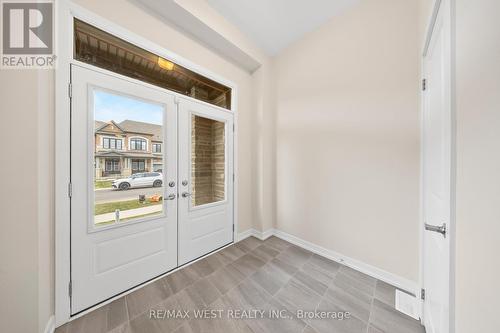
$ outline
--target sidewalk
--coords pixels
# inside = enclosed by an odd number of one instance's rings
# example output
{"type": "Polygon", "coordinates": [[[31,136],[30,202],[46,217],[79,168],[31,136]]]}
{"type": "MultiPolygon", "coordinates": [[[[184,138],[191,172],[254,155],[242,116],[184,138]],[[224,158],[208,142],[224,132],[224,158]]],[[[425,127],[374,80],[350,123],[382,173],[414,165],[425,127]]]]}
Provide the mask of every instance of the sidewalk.
{"type": "MultiPolygon", "coordinates": [[[[120,211],[120,219],[132,218],[138,216],[160,212],[163,207],[162,203],[157,205],[150,206],[127,210],[124,211],[120,211]]],[[[97,224],[105,222],[114,221],[115,219],[115,212],[105,213],[107,214],[96,215],[94,219],[94,223],[97,224]]]]}

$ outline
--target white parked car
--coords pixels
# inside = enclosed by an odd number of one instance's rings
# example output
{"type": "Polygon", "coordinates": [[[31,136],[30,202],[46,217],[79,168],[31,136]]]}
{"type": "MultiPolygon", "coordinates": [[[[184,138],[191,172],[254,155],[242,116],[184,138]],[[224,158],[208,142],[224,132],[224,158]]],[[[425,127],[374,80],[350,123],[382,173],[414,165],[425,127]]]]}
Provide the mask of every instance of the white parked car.
{"type": "Polygon", "coordinates": [[[118,179],[113,181],[112,186],[115,189],[126,190],[130,188],[147,187],[158,187],[162,186],[163,180],[162,173],[156,172],[146,172],[144,173],[137,173],[125,178],[118,179]]]}

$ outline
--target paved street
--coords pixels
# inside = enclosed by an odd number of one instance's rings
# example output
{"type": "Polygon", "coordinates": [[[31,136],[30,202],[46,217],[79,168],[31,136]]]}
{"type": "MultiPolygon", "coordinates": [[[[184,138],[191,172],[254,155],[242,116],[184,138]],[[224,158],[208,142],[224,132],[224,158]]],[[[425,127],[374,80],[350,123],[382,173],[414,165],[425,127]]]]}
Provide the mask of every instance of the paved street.
{"type": "Polygon", "coordinates": [[[138,199],[140,194],[145,194],[146,196],[150,196],[154,194],[162,194],[163,187],[158,187],[156,188],[151,187],[147,188],[140,188],[132,189],[124,191],[119,190],[105,189],[95,190],[95,203],[101,203],[115,201],[124,201],[129,200],[138,199]]]}
{"type": "MultiPolygon", "coordinates": [[[[122,211],[120,213],[120,220],[124,220],[129,219],[140,216],[145,218],[145,215],[150,215],[161,212],[164,207],[160,204],[156,205],[122,211]]],[[[113,213],[108,213],[95,216],[95,223],[97,224],[106,222],[110,222],[115,220],[115,212],[111,212],[113,213]]]]}

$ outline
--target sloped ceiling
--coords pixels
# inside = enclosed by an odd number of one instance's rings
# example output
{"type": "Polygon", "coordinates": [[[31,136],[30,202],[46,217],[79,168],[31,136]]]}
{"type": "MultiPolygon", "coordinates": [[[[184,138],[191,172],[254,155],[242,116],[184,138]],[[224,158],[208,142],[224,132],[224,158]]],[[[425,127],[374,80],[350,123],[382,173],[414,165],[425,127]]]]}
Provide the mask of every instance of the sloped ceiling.
{"type": "Polygon", "coordinates": [[[244,0],[205,0],[230,22],[237,27],[262,48],[270,56],[275,55],[308,32],[315,29],[334,16],[339,14],[351,6],[355,5],[360,0],[244,0]]]}

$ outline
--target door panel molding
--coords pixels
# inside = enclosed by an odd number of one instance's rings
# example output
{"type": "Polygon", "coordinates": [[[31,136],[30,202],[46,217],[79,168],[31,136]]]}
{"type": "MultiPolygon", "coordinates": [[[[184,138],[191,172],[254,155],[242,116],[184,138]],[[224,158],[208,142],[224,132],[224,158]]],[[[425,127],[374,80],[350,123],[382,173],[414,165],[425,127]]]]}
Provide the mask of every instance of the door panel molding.
{"type": "MultiPolygon", "coordinates": [[[[98,164],[95,160],[100,152],[94,142],[97,134],[95,121],[104,121],[101,116],[120,117],[137,121],[143,119],[152,126],[156,123],[148,117],[161,117],[162,140],[166,146],[163,153],[163,187],[157,190],[164,198],[177,191],[177,187],[167,187],[169,180],[177,180],[177,110],[174,100],[174,96],[165,91],[152,90],[147,86],[81,67],[72,64],[72,84],[73,88],[72,109],[72,145],[71,158],[72,162],[71,235],[71,277],[72,285],[71,312],[75,314],[177,267],[177,200],[164,200],[156,206],[161,206],[163,213],[149,217],[141,217],[144,212],[140,211],[134,221],[113,222],[107,226],[98,226],[94,216],[95,195],[94,184],[98,164]],[[100,92],[104,89],[114,111],[108,111],[105,105],[97,109],[96,86],[100,92]],[[127,115],[130,99],[148,102],[138,104],[141,109],[127,115]],[[97,116],[102,108],[104,115],[97,116]]],[[[108,193],[119,195],[114,201],[129,201],[126,191],[112,191],[108,193]]],[[[118,125],[109,121],[117,118],[106,120],[108,125],[102,125],[106,131],[114,131],[118,125]]],[[[116,210],[116,216],[122,210],[124,214],[134,210],[125,206],[116,210]]],[[[122,132],[120,127],[118,134],[123,136],[130,132],[122,132]]],[[[133,152],[124,151],[119,154],[133,154],[133,152]]]]}
{"type": "MultiPolygon", "coordinates": [[[[179,182],[182,182],[179,186],[179,264],[184,264],[218,248],[231,243],[234,239],[233,198],[233,160],[233,115],[194,101],[179,99],[179,182]],[[198,156],[193,151],[193,132],[193,123],[197,118],[192,117],[200,117],[199,121],[207,120],[206,124],[201,124],[196,126],[215,126],[224,123],[224,200],[194,205],[193,202],[202,191],[193,182],[193,164],[197,163],[198,156]],[[190,197],[181,197],[184,192],[189,193],[190,197]],[[184,180],[188,181],[187,185],[181,184],[184,180]],[[193,163],[193,156],[197,156],[193,163]]],[[[211,148],[221,144],[212,142],[211,148]]],[[[202,164],[205,168],[207,162],[203,160],[202,164]]],[[[211,172],[217,172],[217,169],[211,169],[211,172]]],[[[211,160],[211,164],[218,164],[211,160]]],[[[214,175],[210,174],[212,181],[214,175]]],[[[210,200],[216,200],[215,196],[210,200]]],[[[206,157],[205,151],[202,156],[206,157]]],[[[213,182],[209,183],[214,186],[213,182]]]]}

